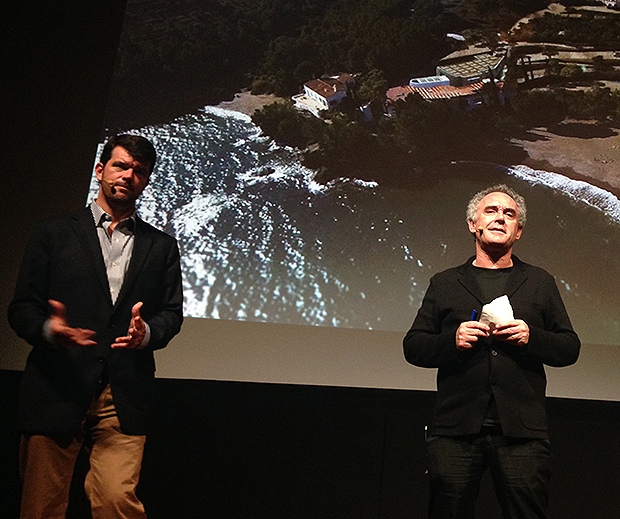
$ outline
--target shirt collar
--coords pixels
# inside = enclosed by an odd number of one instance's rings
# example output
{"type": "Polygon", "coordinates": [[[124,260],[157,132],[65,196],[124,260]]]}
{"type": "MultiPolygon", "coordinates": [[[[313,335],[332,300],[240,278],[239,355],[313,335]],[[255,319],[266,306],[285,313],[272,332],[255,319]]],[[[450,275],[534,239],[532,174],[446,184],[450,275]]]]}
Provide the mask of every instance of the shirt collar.
{"type": "MultiPolygon", "coordinates": [[[[112,217],[107,213],[97,204],[95,200],[92,200],[90,206],[90,207],[96,227],[103,227],[104,222],[112,222],[112,217]]],[[[125,226],[132,230],[135,228],[136,216],[135,210],[131,216],[119,222],[119,226],[125,226]]]]}

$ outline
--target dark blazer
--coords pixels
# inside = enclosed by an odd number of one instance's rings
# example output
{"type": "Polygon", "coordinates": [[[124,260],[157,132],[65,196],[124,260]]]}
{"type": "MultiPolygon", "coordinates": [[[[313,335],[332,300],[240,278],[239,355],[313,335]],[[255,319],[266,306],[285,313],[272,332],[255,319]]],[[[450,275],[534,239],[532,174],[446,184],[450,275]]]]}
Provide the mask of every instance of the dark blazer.
{"type": "Polygon", "coordinates": [[[153,351],[165,347],[181,326],[183,301],[179,253],[176,240],[139,219],[136,220],[134,249],[121,291],[114,306],[111,299],[104,262],[91,210],[88,206],[78,214],[45,221],[37,228],[25,252],[14,295],[8,310],[9,321],[13,329],[33,347],[28,358],[19,393],[18,424],[21,430],[47,433],[75,431],[79,427],[94,396],[105,367],[122,429],[129,434],[144,434],[147,403],[155,368],[153,351]],[[97,345],[70,349],[59,347],[46,341],[43,334],[43,327],[50,314],[48,299],[55,299],[66,305],[69,326],[95,330],[97,345]],[[149,345],[143,350],[114,350],[109,347],[116,337],[126,335],[131,320],[131,307],[138,301],[144,302],[140,315],[149,324],[151,335],[149,345]]]}
{"type": "Polygon", "coordinates": [[[460,353],[456,347],[456,330],[461,323],[469,320],[474,309],[480,314],[482,305],[486,303],[474,275],[473,258],[461,266],[444,271],[434,276],[412,326],[403,341],[406,361],[421,367],[437,368],[437,397],[431,433],[443,435],[466,435],[480,432],[491,394],[495,397],[503,431],[506,436],[547,438],[547,421],[545,405],[546,376],[543,365],[561,367],[576,362],[580,348],[580,342],[572,327],[553,277],[542,269],[522,262],[513,255],[514,267],[505,288],[513,309],[515,318],[524,320],[530,328],[530,338],[527,347],[514,346],[505,342],[488,339],[480,340],[472,350],[460,353]]]}

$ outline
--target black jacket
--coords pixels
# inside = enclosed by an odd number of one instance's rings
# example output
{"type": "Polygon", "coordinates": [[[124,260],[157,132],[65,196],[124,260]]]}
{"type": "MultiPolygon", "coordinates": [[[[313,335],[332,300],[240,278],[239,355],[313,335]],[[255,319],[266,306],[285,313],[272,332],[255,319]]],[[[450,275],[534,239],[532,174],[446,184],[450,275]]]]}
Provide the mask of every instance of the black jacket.
{"type": "Polygon", "coordinates": [[[494,395],[503,431],[506,436],[547,438],[547,421],[545,405],[546,377],[543,364],[558,367],[573,364],[578,358],[580,342],[572,327],[553,277],[542,269],[522,262],[513,255],[514,266],[505,289],[513,308],[515,319],[523,319],[531,329],[527,347],[514,346],[505,342],[490,339],[480,340],[471,351],[459,352],[456,347],[456,330],[462,322],[470,320],[473,309],[480,313],[482,305],[486,303],[474,275],[471,257],[465,264],[433,276],[421,307],[403,342],[406,361],[421,367],[437,368],[437,397],[431,433],[443,435],[464,435],[479,433],[491,395],[494,395]]]}
{"type": "Polygon", "coordinates": [[[21,430],[47,433],[75,431],[80,424],[97,390],[102,373],[106,369],[122,429],[129,434],[144,434],[147,403],[155,368],[153,351],[165,347],[181,327],[183,297],[178,247],[174,238],[137,219],[133,254],[116,303],[112,305],[105,267],[91,210],[87,208],[79,213],[43,222],[37,229],[30,241],[25,253],[13,298],[8,309],[9,322],[14,330],[32,346],[22,379],[18,402],[18,426],[21,430]],[[69,349],[61,348],[47,342],[43,335],[43,327],[50,314],[48,299],[58,300],[66,306],[69,326],[95,330],[97,345],[69,349]],[[116,337],[126,335],[131,320],[131,308],[137,301],[143,301],[141,316],[149,324],[151,335],[149,345],[143,350],[113,350],[109,347],[116,337]]]}

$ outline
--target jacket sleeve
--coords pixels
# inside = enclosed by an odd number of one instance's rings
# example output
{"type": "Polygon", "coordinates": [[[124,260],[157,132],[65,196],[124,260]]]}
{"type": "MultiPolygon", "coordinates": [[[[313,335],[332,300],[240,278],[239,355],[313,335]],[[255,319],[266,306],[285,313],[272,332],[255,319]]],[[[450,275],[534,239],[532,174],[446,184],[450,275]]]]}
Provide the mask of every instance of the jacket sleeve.
{"type": "Polygon", "coordinates": [[[407,361],[416,366],[428,368],[437,368],[462,363],[468,355],[459,352],[456,346],[456,331],[461,321],[455,318],[456,312],[444,304],[442,290],[436,276],[434,276],[424,297],[422,304],[410,329],[403,340],[404,354],[407,361]]]}
{"type": "MultiPolygon", "coordinates": [[[[537,315],[528,316],[526,311],[523,319],[528,325],[530,329],[530,337],[526,350],[527,354],[532,356],[544,364],[554,367],[562,367],[570,365],[576,362],[580,352],[580,341],[572,326],[555,281],[551,275],[544,271],[544,280],[538,285],[537,292],[542,298],[537,315]]],[[[529,304],[529,309],[535,309],[534,305],[529,304]]]]}
{"type": "Polygon", "coordinates": [[[183,306],[182,277],[180,265],[180,255],[176,240],[174,240],[167,257],[162,283],[162,295],[159,307],[154,314],[145,319],[150,328],[151,336],[149,342],[144,349],[153,351],[164,348],[168,343],[180,330],[183,319],[183,306]]]}

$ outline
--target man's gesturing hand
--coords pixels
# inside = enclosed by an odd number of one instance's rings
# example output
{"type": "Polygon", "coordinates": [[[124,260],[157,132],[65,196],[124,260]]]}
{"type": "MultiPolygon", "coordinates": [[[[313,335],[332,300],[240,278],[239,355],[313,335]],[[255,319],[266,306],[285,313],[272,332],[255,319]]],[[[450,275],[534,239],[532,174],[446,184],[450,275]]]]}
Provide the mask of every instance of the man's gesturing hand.
{"type": "Polygon", "coordinates": [[[80,328],[73,328],[69,326],[66,317],[66,308],[64,304],[58,301],[51,299],[47,301],[52,308],[52,313],[49,318],[47,324],[49,332],[53,337],[55,342],[63,347],[70,348],[95,345],[96,343],[92,338],[96,333],[91,330],[80,328]]]}
{"type": "Polygon", "coordinates": [[[134,349],[140,347],[144,338],[146,331],[146,325],[141,317],[140,312],[144,302],[137,302],[132,308],[132,316],[127,336],[117,337],[111,347],[114,348],[134,349]]]}

